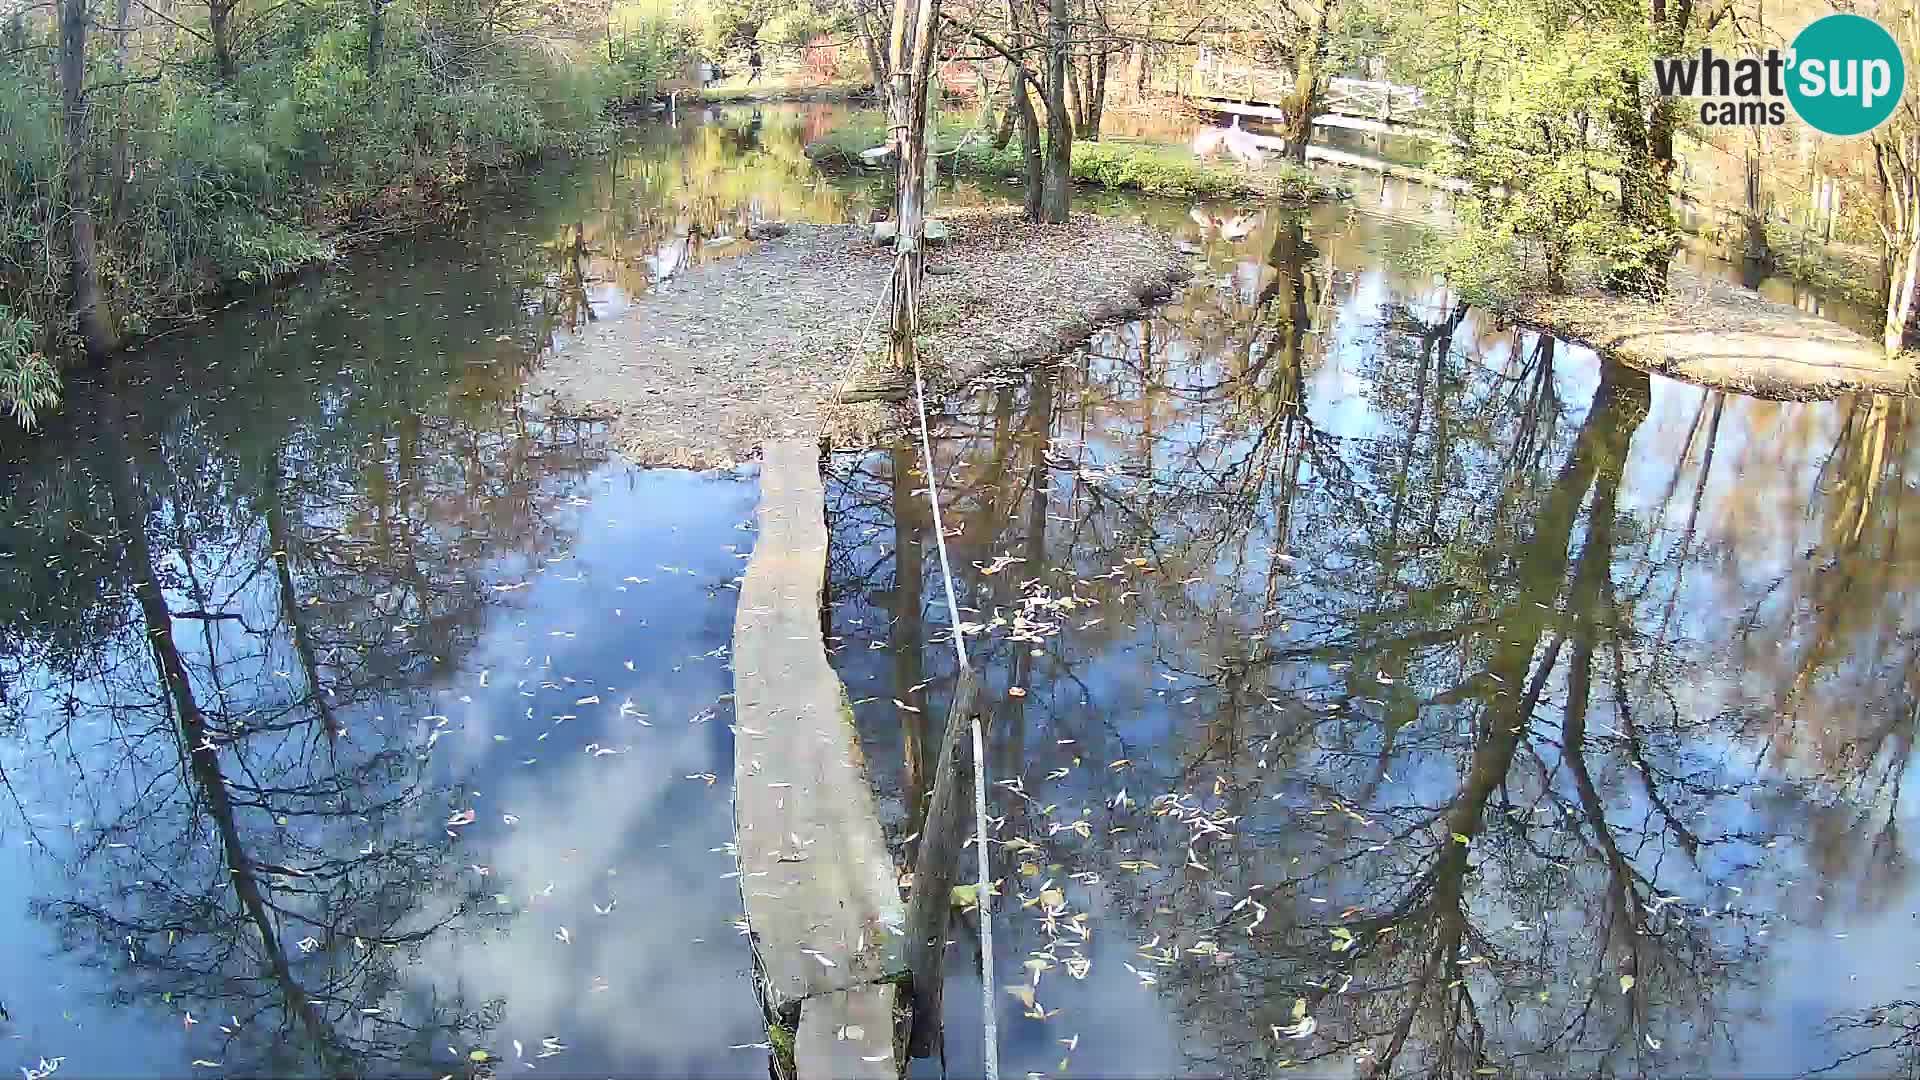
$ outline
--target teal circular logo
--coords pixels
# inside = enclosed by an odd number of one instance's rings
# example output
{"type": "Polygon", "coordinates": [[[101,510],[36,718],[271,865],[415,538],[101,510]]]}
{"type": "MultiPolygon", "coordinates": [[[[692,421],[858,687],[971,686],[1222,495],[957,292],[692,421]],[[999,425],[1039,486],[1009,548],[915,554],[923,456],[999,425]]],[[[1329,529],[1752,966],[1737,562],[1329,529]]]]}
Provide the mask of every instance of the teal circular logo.
{"type": "Polygon", "coordinates": [[[1787,95],[1796,113],[1810,126],[1829,135],[1850,136],[1868,132],[1890,118],[1905,89],[1905,65],[1894,37],[1875,20],[1852,14],[1832,14],[1814,21],[1795,38],[1788,61],[1787,95]]]}

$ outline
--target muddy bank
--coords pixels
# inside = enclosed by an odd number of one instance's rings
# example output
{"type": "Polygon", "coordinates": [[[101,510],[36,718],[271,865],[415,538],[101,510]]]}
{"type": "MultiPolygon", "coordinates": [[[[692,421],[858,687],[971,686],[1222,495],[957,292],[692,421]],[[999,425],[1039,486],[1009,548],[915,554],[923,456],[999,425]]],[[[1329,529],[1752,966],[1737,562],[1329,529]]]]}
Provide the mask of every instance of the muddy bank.
{"type": "Polygon", "coordinates": [[[1813,316],[1730,283],[1707,280],[1678,267],[1670,273],[1671,294],[1659,303],[1588,290],[1562,296],[1531,296],[1509,306],[1512,318],[1586,345],[1629,365],[1698,384],[1774,400],[1827,400],[1849,392],[1865,391],[1904,394],[1914,390],[1916,354],[1888,357],[1877,342],[1835,322],[1813,316]]]}
{"type": "MultiPolygon", "coordinates": [[[[718,468],[753,456],[766,438],[826,436],[840,447],[869,445],[904,427],[909,415],[898,401],[837,402],[843,386],[896,391],[904,381],[884,366],[885,312],[878,309],[892,263],[891,250],[873,245],[864,226],[796,224],[785,236],[756,241],[738,256],[694,267],[659,284],[629,311],[550,359],[534,379],[534,390],[556,414],[605,419],[617,450],[638,464],[718,468]]],[[[1064,225],[1031,225],[1012,211],[993,209],[945,213],[953,237],[931,255],[923,315],[930,380],[949,388],[1000,367],[1044,359],[1080,343],[1100,324],[1134,315],[1189,275],[1188,262],[1168,235],[1146,224],[1080,214],[1064,225]]]]}

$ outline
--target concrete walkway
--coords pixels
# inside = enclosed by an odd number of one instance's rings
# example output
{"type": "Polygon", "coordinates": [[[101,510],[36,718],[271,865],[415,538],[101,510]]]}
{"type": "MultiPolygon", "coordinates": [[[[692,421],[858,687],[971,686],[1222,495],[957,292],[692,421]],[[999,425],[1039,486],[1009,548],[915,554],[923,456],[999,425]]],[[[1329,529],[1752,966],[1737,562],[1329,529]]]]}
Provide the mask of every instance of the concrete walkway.
{"type": "Polygon", "coordinates": [[[741,590],[734,634],[736,736],[734,780],[738,865],[747,921],[779,1067],[801,1080],[900,1076],[904,1065],[894,1020],[897,992],[907,970],[903,954],[905,914],[844,688],[827,660],[821,618],[827,543],[817,441],[773,440],[763,447],[759,533],[741,590]]]}

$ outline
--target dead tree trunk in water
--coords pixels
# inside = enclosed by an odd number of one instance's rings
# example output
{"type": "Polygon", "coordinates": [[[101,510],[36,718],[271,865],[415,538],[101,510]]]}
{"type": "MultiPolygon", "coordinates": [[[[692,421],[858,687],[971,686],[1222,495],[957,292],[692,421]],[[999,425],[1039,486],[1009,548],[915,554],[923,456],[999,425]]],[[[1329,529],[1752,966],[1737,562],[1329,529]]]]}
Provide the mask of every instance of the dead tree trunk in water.
{"type": "Polygon", "coordinates": [[[90,116],[85,87],[86,61],[85,39],[89,21],[87,0],[61,0],[59,53],[57,69],[65,120],[64,177],[69,213],[70,303],[86,353],[96,359],[118,349],[120,342],[99,283],[97,260],[97,235],[93,209],[94,158],[90,145],[90,116]]]}
{"type": "MultiPolygon", "coordinates": [[[[944,733],[940,739],[932,794],[916,849],[907,921],[907,958],[912,976],[913,1024],[909,1053],[915,1057],[929,1057],[939,1044],[945,946],[951,899],[966,830],[964,813],[971,791],[971,775],[967,736],[978,708],[979,682],[971,667],[963,665],[959,671],[944,733]]],[[[980,903],[990,903],[990,897],[979,897],[980,903]]]]}

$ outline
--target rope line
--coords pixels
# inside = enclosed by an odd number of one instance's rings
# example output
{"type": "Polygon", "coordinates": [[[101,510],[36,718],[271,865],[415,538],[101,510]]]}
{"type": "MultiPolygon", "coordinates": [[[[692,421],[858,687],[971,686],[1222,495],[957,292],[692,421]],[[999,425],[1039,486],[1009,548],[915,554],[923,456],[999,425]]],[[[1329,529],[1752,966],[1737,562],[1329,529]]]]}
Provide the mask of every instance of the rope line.
{"type": "MultiPolygon", "coordinates": [[[[982,951],[982,1003],[984,1026],[984,1071],[986,1080],[998,1080],[996,998],[994,992],[994,951],[991,921],[990,867],[988,855],[984,742],[977,708],[971,718],[971,732],[974,776],[977,871],[976,898],[980,915],[982,951]]],[[[962,679],[970,672],[942,522],[935,469],[928,426],[926,396],[921,364],[916,350],[914,361],[914,377],[923,465],[927,476],[927,488],[954,644],[962,679]]]]}

